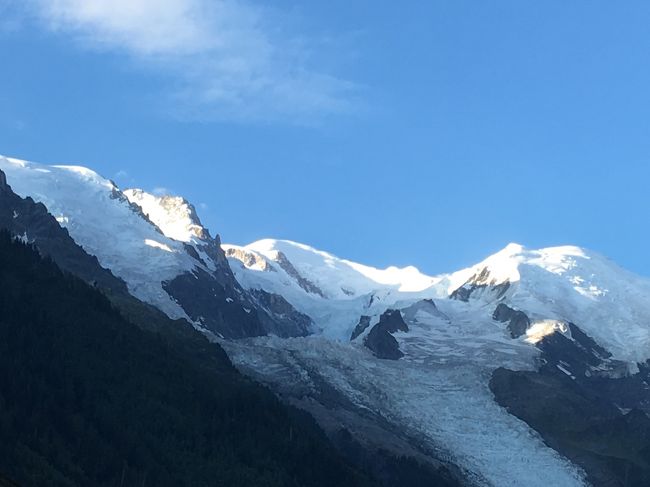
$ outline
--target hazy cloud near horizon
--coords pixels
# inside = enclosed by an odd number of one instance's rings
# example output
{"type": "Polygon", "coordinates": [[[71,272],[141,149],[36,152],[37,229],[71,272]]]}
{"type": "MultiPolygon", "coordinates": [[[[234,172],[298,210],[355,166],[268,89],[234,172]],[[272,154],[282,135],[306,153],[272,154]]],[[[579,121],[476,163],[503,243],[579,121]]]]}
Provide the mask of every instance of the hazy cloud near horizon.
{"type": "Polygon", "coordinates": [[[317,56],[316,40],[296,33],[288,35],[284,20],[285,14],[249,1],[220,0],[94,0],[28,0],[24,5],[28,15],[49,31],[72,37],[80,47],[96,50],[122,53],[137,61],[139,65],[164,75],[173,87],[166,93],[180,108],[175,115],[192,119],[263,120],[282,120],[303,123],[314,117],[349,112],[354,109],[353,99],[359,87],[354,83],[314,68],[317,56]]]}

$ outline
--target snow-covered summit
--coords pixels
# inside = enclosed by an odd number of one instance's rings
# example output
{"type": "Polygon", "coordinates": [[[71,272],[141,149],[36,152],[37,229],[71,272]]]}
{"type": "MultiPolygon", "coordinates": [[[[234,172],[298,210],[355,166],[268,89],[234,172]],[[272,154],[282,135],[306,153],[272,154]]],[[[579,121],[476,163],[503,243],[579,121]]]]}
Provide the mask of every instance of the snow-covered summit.
{"type": "Polygon", "coordinates": [[[182,243],[164,235],[159,228],[142,216],[113,182],[86,168],[75,166],[49,166],[0,156],[0,170],[5,171],[10,187],[22,197],[32,197],[35,201],[43,203],[79,245],[89,253],[96,256],[103,267],[110,269],[127,283],[130,292],[138,298],[157,306],[173,318],[187,317],[182,309],[163,289],[161,283],[195,267],[196,263],[186,252],[182,243]]]}
{"type": "MultiPolygon", "coordinates": [[[[504,297],[515,306],[528,312],[532,318],[561,320],[575,323],[620,360],[641,361],[650,358],[650,280],[636,275],[622,268],[598,253],[573,246],[564,246],[530,250],[518,245],[510,245],[503,250],[476,265],[452,275],[450,279],[454,284],[463,283],[466,288],[509,284],[504,297]]],[[[480,291],[474,294],[479,302],[484,294],[480,291]]]]}
{"type": "Polygon", "coordinates": [[[161,229],[166,236],[182,242],[190,242],[198,240],[205,240],[210,238],[209,233],[202,224],[193,205],[183,197],[170,195],[158,196],[148,193],[140,189],[127,189],[123,192],[131,203],[137,204],[152,222],[161,229]]]}
{"type": "Polygon", "coordinates": [[[299,333],[302,329],[267,316],[262,308],[254,310],[253,302],[241,288],[232,274],[218,237],[213,238],[201,222],[193,206],[182,197],[170,196],[157,197],[140,190],[122,191],[111,181],[86,168],[74,166],[49,166],[0,156],[0,167],[15,193],[44,204],[47,209],[86,252],[97,257],[100,264],[125,282],[131,294],[165,312],[171,318],[185,318],[196,326],[225,337],[255,336],[266,333],[288,334],[299,333]]]}
{"type": "Polygon", "coordinates": [[[522,280],[520,270],[522,266],[535,266],[552,273],[560,275],[566,270],[577,265],[576,259],[590,260],[594,258],[603,260],[601,256],[576,246],[561,246],[545,248],[534,250],[525,248],[522,244],[510,243],[503,249],[490,256],[480,263],[453,274],[454,282],[467,280],[473,274],[485,273],[481,283],[494,285],[508,282],[512,283],[522,280]]]}
{"type": "Polygon", "coordinates": [[[331,254],[306,245],[286,240],[264,239],[245,246],[222,245],[237,279],[244,288],[252,290],[260,289],[283,297],[296,309],[310,317],[325,336],[346,341],[361,316],[379,314],[400,301],[435,296],[445,297],[445,293],[435,287],[440,279],[427,276],[413,267],[379,269],[339,258],[331,254]]]}
{"type": "Polygon", "coordinates": [[[245,288],[262,289],[282,295],[297,309],[310,316],[322,328],[325,335],[342,339],[349,335],[360,315],[378,315],[390,307],[406,306],[420,299],[445,299],[464,287],[467,297],[463,306],[492,310],[498,301],[505,300],[512,305],[529,313],[533,320],[556,320],[576,323],[616,357],[623,360],[638,361],[650,358],[650,280],[632,274],[601,255],[575,246],[561,246],[532,250],[514,242],[477,264],[453,273],[427,276],[414,267],[378,269],[343,259],[306,245],[284,240],[265,239],[243,246],[224,245],[237,278],[245,288]]]}
{"type": "MultiPolygon", "coordinates": [[[[238,248],[246,252],[262,257],[262,259],[283,265],[283,261],[288,260],[302,277],[309,280],[322,291],[323,297],[334,299],[350,299],[383,288],[389,288],[402,292],[415,292],[424,290],[436,283],[435,279],[425,275],[413,266],[402,268],[392,266],[385,269],[380,269],[339,258],[327,252],[316,249],[307,245],[287,240],[263,239],[238,248]]],[[[238,249],[231,245],[227,248],[238,249]]]]}

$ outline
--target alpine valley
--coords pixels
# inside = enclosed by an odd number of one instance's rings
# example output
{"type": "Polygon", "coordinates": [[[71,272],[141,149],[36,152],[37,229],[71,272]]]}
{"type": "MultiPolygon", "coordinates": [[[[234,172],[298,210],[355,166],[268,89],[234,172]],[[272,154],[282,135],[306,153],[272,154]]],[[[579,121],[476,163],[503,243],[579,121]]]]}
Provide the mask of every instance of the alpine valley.
{"type": "MultiPolygon", "coordinates": [[[[5,390],[0,391],[0,443],[14,455],[1,454],[0,472],[20,485],[368,485],[409,487],[432,486],[650,486],[650,280],[632,274],[595,252],[570,246],[533,250],[514,243],[474,266],[449,274],[426,276],[414,267],[375,269],[293,241],[266,239],[243,246],[223,243],[203,226],[192,203],[179,196],[156,196],[139,189],[122,189],[89,169],[73,166],[48,166],[0,156],[0,229],[13,238],[0,241],[3,252],[16,252],[17,258],[0,259],[0,293],[8,303],[25,298],[14,291],[62,271],[57,289],[82,289],[85,298],[61,311],[57,327],[47,330],[48,311],[21,314],[0,345],[1,354],[19,350],[3,367],[3,375],[32,366],[44,352],[70,373],[71,355],[95,351],[79,362],[80,371],[53,410],[34,412],[28,420],[8,413],[16,400],[5,390]],[[102,470],[93,473],[80,432],[90,429],[105,442],[102,470]],[[61,435],[51,433],[46,421],[61,421],[61,435]],[[77,407],[81,397],[96,399],[87,409],[77,407]],[[111,432],[122,427],[134,432],[122,438],[111,432]],[[183,429],[185,414],[193,417],[189,429],[183,429]]],[[[73,299],[46,294],[47,302],[30,297],[30,310],[73,299]]],[[[15,390],[47,388],[25,372],[15,390]]],[[[5,309],[0,308],[0,324],[11,322],[5,309]]],[[[37,394],[25,403],[43,400],[37,394]]]]}

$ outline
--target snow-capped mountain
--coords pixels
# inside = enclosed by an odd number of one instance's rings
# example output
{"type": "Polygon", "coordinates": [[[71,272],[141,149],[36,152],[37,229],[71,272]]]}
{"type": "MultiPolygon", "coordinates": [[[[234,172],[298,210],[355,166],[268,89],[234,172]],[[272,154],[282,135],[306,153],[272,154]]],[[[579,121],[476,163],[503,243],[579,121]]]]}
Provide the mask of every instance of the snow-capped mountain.
{"type": "Polygon", "coordinates": [[[187,318],[186,312],[163,290],[162,283],[171,280],[181,273],[190,271],[198,264],[185,250],[182,243],[174,241],[164,236],[159,229],[144,218],[112,182],[85,168],[72,166],[55,166],[47,167],[13,159],[1,158],[0,169],[6,173],[8,181],[14,191],[23,197],[28,196],[44,204],[55,218],[86,251],[97,256],[103,266],[110,269],[127,283],[131,292],[137,297],[159,307],[172,318],[187,318]]]}
{"type": "MultiPolygon", "coordinates": [[[[630,273],[597,253],[569,246],[532,250],[514,243],[477,264],[453,273],[427,276],[413,267],[379,269],[353,262],[296,242],[267,239],[243,246],[222,244],[202,224],[193,205],[181,197],[151,195],[139,189],[122,190],[89,169],[67,166],[46,166],[0,157],[0,170],[15,193],[42,203],[77,243],[122,281],[134,296],[159,308],[170,317],[185,319],[220,343],[241,370],[271,387],[286,400],[310,412],[340,449],[358,460],[362,452],[375,452],[364,461],[378,468],[381,452],[410,456],[462,485],[519,486],[636,485],[650,470],[650,281],[630,273]]],[[[24,240],[34,239],[37,231],[28,225],[11,227],[8,212],[5,225],[24,240]]]]}
{"type": "Polygon", "coordinates": [[[361,315],[379,314],[400,300],[411,300],[419,298],[446,296],[441,278],[425,276],[414,267],[401,269],[394,267],[382,270],[345,260],[296,242],[267,239],[246,246],[222,245],[237,279],[246,289],[253,291],[261,289],[284,297],[293,307],[311,318],[316,326],[314,332],[336,339],[347,340],[361,315]]]}
{"type": "MultiPolygon", "coordinates": [[[[650,280],[638,277],[596,253],[569,246],[530,250],[518,244],[512,244],[478,264],[451,274],[425,276],[414,267],[378,269],[348,261],[299,243],[267,239],[243,247],[223,245],[237,279],[246,289],[262,289],[283,295],[296,309],[310,316],[326,336],[341,339],[349,338],[361,315],[378,316],[388,308],[400,308],[422,299],[444,299],[451,297],[458,301],[472,302],[472,309],[489,308],[493,303],[503,301],[527,312],[532,321],[526,341],[535,342],[545,330],[551,332],[555,330],[549,323],[574,322],[617,358],[633,363],[646,361],[650,356],[650,280]]],[[[492,310],[485,316],[491,320],[492,310]]]]}
{"type": "Polygon", "coordinates": [[[501,285],[504,289],[504,299],[515,306],[526,311],[533,320],[548,319],[558,321],[570,321],[578,325],[601,345],[609,350],[616,358],[632,362],[642,362],[650,358],[650,280],[634,275],[597,253],[570,246],[531,250],[526,249],[519,245],[511,244],[503,250],[468,270],[462,271],[453,277],[456,282],[462,277],[471,274],[462,288],[467,299],[480,299],[484,289],[501,285]]]}
{"type": "Polygon", "coordinates": [[[123,193],[130,202],[140,207],[142,211],[162,232],[167,237],[177,241],[204,245],[212,240],[208,231],[203,226],[193,206],[188,201],[181,197],[164,195],[165,196],[156,196],[139,189],[127,189],[123,193]]]}
{"type": "Polygon", "coordinates": [[[125,282],[133,296],[160,309],[171,318],[184,319],[219,336],[232,337],[261,335],[271,332],[283,335],[305,333],[302,329],[295,331],[293,322],[288,329],[259,311],[234,279],[225,258],[218,236],[213,238],[200,222],[193,207],[182,198],[156,197],[139,190],[122,191],[111,181],[86,168],[74,166],[48,166],[0,156],[0,166],[13,190],[20,196],[29,197],[46,206],[48,210],[84,250],[97,257],[99,263],[125,282]]]}

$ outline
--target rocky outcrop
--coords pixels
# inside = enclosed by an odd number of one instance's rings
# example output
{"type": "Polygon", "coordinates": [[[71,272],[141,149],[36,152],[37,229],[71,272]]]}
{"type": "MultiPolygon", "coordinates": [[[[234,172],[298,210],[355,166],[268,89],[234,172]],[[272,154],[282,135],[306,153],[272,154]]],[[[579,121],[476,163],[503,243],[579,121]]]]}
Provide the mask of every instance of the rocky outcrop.
{"type": "Polygon", "coordinates": [[[215,271],[209,272],[199,266],[192,271],[182,274],[163,284],[164,289],[183,309],[192,320],[211,332],[223,338],[239,338],[261,336],[270,334],[282,337],[305,336],[311,332],[313,325],[311,318],[299,312],[282,296],[261,290],[244,291],[234,277],[225,257],[215,271]]]}
{"type": "Polygon", "coordinates": [[[405,323],[399,310],[388,310],[381,315],[379,322],[370,330],[364,341],[364,345],[374,353],[378,358],[385,359],[396,360],[402,357],[403,355],[399,348],[399,344],[392,334],[399,331],[407,332],[409,329],[406,323],[405,323]]]}
{"type": "Polygon", "coordinates": [[[252,304],[248,308],[241,302],[242,298],[235,287],[227,287],[221,284],[208,272],[200,268],[196,268],[191,272],[184,273],[169,281],[163,283],[164,290],[180,305],[190,318],[211,332],[225,338],[240,338],[267,335],[267,331],[263,327],[256,310],[252,304]]]}
{"type": "Polygon", "coordinates": [[[298,311],[282,296],[274,293],[270,293],[260,289],[251,289],[249,293],[259,310],[264,311],[259,316],[265,328],[268,332],[281,337],[289,337],[306,336],[311,332],[314,324],[310,317],[298,311]]]}
{"type": "Polygon", "coordinates": [[[584,469],[591,484],[597,487],[645,486],[650,474],[650,418],[646,415],[650,410],[650,366],[642,364],[638,373],[631,375],[626,364],[611,359],[611,355],[574,324],[570,323],[571,338],[561,333],[553,333],[537,344],[541,352],[539,371],[515,371],[499,368],[492,375],[490,387],[498,403],[527,423],[541,435],[547,444],[584,469]]]}
{"type": "Polygon", "coordinates": [[[205,267],[207,267],[207,264],[204,259],[200,256],[195,247],[189,244],[185,243],[184,242],[183,246],[186,252],[200,264],[205,267]]]}
{"type": "Polygon", "coordinates": [[[211,238],[209,232],[203,225],[194,206],[184,198],[179,196],[175,196],[165,195],[160,198],[161,206],[170,212],[174,211],[179,208],[181,208],[187,213],[187,217],[192,224],[191,227],[191,231],[196,238],[204,240],[208,240],[211,238]]]}
{"type": "Polygon", "coordinates": [[[233,247],[226,247],[225,252],[226,257],[237,259],[247,267],[255,267],[265,272],[271,272],[276,270],[270,265],[269,265],[266,259],[255,252],[251,252],[241,248],[233,247]]]}
{"type": "Polygon", "coordinates": [[[142,215],[149,221],[161,229],[162,233],[174,233],[170,237],[177,239],[185,239],[188,235],[195,239],[209,241],[211,237],[208,231],[202,224],[194,206],[183,197],[170,195],[156,196],[139,189],[127,189],[123,191],[115,190],[117,197],[123,198],[142,211],[142,215]]]}
{"type": "Polygon", "coordinates": [[[195,244],[195,247],[199,250],[203,252],[212,260],[216,267],[215,275],[220,275],[224,277],[228,283],[236,283],[236,281],[229,265],[225,254],[221,246],[221,240],[218,234],[213,237],[212,238],[206,229],[205,231],[208,237],[199,244],[195,244]]]}
{"type": "Polygon", "coordinates": [[[491,379],[490,386],[498,402],[510,412],[527,423],[543,437],[546,443],[584,469],[591,484],[595,487],[645,486],[650,474],[650,419],[638,409],[623,414],[611,402],[605,401],[577,385],[569,377],[535,372],[516,372],[504,369],[497,369],[491,379]]]}
{"type": "Polygon", "coordinates": [[[507,327],[512,338],[517,338],[525,334],[530,324],[530,320],[524,312],[514,309],[503,303],[499,303],[493,314],[493,319],[500,322],[508,322],[507,327]]]}
{"type": "Polygon", "coordinates": [[[498,282],[492,277],[488,268],[485,268],[468,279],[465,283],[450,294],[450,298],[462,301],[467,302],[471,299],[488,294],[491,300],[498,300],[503,298],[511,286],[509,281],[498,282]]]}
{"type": "Polygon", "coordinates": [[[358,323],[353,331],[351,335],[350,341],[352,341],[359,337],[370,325],[371,317],[366,315],[361,315],[358,323]]]}
{"type": "Polygon", "coordinates": [[[600,346],[590,337],[583,332],[574,323],[568,323],[570,338],[561,333],[554,333],[547,336],[536,345],[542,352],[543,363],[542,370],[559,370],[570,376],[576,377],[576,380],[583,381],[594,375],[609,375],[610,371],[613,375],[619,375],[617,371],[624,363],[609,359],[612,355],[600,346]]]}

